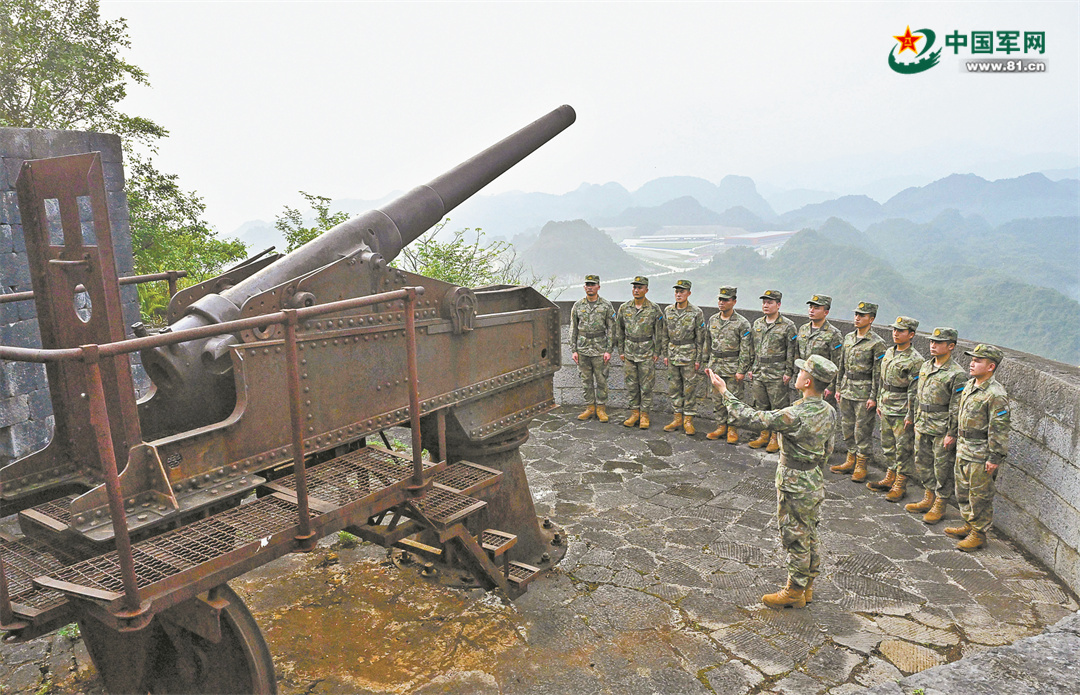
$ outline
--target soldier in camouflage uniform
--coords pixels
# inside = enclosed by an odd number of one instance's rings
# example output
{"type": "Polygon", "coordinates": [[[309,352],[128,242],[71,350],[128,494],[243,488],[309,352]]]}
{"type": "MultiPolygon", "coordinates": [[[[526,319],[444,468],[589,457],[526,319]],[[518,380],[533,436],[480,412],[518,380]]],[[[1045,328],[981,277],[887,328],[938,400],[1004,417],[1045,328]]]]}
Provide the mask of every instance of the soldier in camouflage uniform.
{"type": "MultiPolygon", "coordinates": [[[[751,329],[749,321],[734,310],[737,299],[737,288],[727,286],[719,288],[718,299],[719,312],[710,317],[703,361],[710,370],[724,378],[732,395],[737,398],[742,398],[744,377],[749,368],[751,357],[751,329]]],[[[738,444],[738,429],[731,422],[722,397],[718,395],[714,403],[714,413],[719,426],[705,436],[712,441],[725,436],[728,444],[738,444]]]]}
{"type": "Polygon", "coordinates": [[[881,420],[881,443],[887,467],[886,477],[878,481],[866,483],[869,490],[886,491],[886,500],[896,503],[905,497],[907,481],[914,475],[914,425],[919,373],[924,360],[921,354],[910,345],[920,322],[910,317],[899,316],[891,326],[894,346],[887,349],[881,361],[880,395],[877,412],[881,420]]]}
{"type": "Polygon", "coordinates": [[[743,404],[728,392],[724,380],[710,370],[706,372],[713,386],[724,396],[728,409],[741,421],[747,421],[780,434],[780,457],[775,476],[778,506],[778,522],[782,543],[788,554],[788,578],[786,586],[779,591],[762,597],[762,602],[773,608],[792,606],[800,608],[812,601],[812,583],[819,572],[820,560],[818,525],[821,505],[825,497],[822,469],[832,449],[832,437],[835,426],[835,409],[822,398],[823,389],[836,378],[836,366],[824,357],[813,355],[806,360],[795,360],[799,370],[795,385],[803,396],[792,405],[777,411],[767,412],[758,411],[743,404]]]}
{"type": "Polygon", "coordinates": [[[919,373],[917,396],[917,411],[914,424],[915,444],[916,479],[926,490],[922,501],[904,506],[911,513],[924,513],[923,522],[930,524],[938,523],[944,517],[947,503],[954,491],[954,452],[960,396],[966,380],[964,372],[952,358],[958,336],[956,329],[938,326],[930,336],[930,352],[933,359],[924,362],[919,373]]]}
{"type": "Polygon", "coordinates": [[[872,442],[874,419],[877,405],[880,365],[886,349],[885,343],[871,328],[878,308],[875,303],[861,301],[855,311],[854,323],[857,329],[845,336],[837,378],[838,389],[836,399],[840,407],[841,429],[847,448],[847,457],[844,463],[830,467],[831,472],[840,473],[852,472],[851,481],[863,482],[867,475],[867,464],[872,451],[872,442]]]}
{"type": "MultiPolygon", "coordinates": [[[[789,401],[788,385],[795,373],[794,363],[797,351],[797,329],[794,322],[780,314],[782,294],[779,290],[767,290],[761,295],[763,316],[754,321],[751,332],[753,355],[751,366],[746,378],[751,381],[751,390],[755,406],[760,410],[776,410],[786,407],[789,401]]],[[[762,429],[759,438],[748,443],[751,448],[766,447],[766,451],[772,453],[779,450],[777,435],[762,429]]]]}
{"type": "MultiPolygon", "coordinates": [[[[797,357],[805,360],[812,354],[817,354],[828,359],[835,364],[839,364],[843,339],[840,331],[827,320],[831,307],[831,296],[816,293],[807,301],[809,321],[798,328],[797,336],[797,357]]],[[[825,390],[823,397],[827,399],[837,390],[834,382],[825,390]]]]}
{"type": "Polygon", "coordinates": [[[1007,457],[1010,426],[1010,408],[1006,389],[993,377],[1003,357],[1003,352],[994,346],[979,344],[973,350],[964,353],[972,358],[969,367],[970,378],[961,393],[958,416],[958,433],[955,469],[955,481],[960,511],[965,521],[962,526],[944,529],[946,533],[962,539],[957,545],[959,550],[970,551],[983,546],[986,541],[986,534],[993,521],[993,501],[998,470],[1007,457]]]}
{"type": "Polygon", "coordinates": [[[650,425],[648,413],[652,402],[652,391],[655,379],[655,363],[658,359],[665,343],[663,312],[657,305],[646,298],[649,282],[648,277],[638,276],[632,282],[633,300],[622,304],[616,315],[616,343],[618,352],[624,364],[626,387],[632,412],[629,418],[623,422],[624,426],[632,427],[636,424],[642,429],[648,429],[650,425]]]}
{"type": "Polygon", "coordinates": [[[664,309],[664,324],[667,338],[665,349],[665,364],[670,366],[669,375],[669,393],[674,411],[673,421],[664,427],[664,431],[673,431],[682,426],[686,435],[693,435],[696,431],[692,422],[696,409],[697,371],[701,369],[701,361],[707,336],[703,312],[688,301],[691,291],[691,281],[679,279],[674,286],[675,302],[664,309]]]}
{"type": "Polygon", "coordinates": [[[578,416],[578,420],[587,420],[595,415],[600,422],[606,423],[609,419],[606,412],[606,404],[608,396],[608,377],[611,357],[615,342],[615,313],[611,303],[599,296],[600,279],[597,274],[585,275],[585,297],[577,301],[572,308],[570,323],[570,342],[573,360],[577,363],[584,388],[585,410],[578,416]]]}

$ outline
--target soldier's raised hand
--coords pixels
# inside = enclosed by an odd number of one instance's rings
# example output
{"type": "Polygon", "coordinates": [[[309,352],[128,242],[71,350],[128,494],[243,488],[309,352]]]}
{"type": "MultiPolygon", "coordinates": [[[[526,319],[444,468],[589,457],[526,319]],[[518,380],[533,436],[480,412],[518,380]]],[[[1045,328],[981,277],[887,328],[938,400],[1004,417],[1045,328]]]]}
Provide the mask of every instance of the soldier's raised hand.
{"type": "Polygon", "coordinates": [[[726,393],[727,389],[725,380],[720,376],[711,370],[711,369],[706,368],[705,373],[708,377],[713,388],[717,391],[722,394],[726,393]]]}
{"type": "Polygon", "coordinates": [[[572,352],[572,358],[575,363],[578,363],[579,359],[578,353],[575,351],[576,352],[572,352]]]}

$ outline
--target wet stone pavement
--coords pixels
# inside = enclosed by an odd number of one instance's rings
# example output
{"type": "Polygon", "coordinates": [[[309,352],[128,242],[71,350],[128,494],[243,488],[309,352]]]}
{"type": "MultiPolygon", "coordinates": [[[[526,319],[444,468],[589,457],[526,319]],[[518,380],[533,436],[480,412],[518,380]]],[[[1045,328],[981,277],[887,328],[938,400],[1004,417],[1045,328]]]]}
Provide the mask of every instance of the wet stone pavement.
{"type": "MultiPolygon", "coordinates": [[[[1009,541],[993,535],[987,547],[971,555],[956,550],[952,539],[877,494],[828,471],[821,532],[825,556],[812,603],[806,610],[766,608],[759,599],[785,581],[784,556],[777,537],[774,480],[776,456],[705,439],[706,420],[695,438],[661,431],[662,421],[647,432],[621,427],[615,415],[609,425],[574,420],[577,409],[563,408],[536,420],[522,452],[538,513],[563,525],[569,541],[566,558],[512,605],[491,593],[444,588],[389,563],[386,550],[373,546],[344,547],[336,538],[325,539],[314,553],[285,557],[231,583],[249,604],[273,651],[281,693],[855,693],[877,685],[911,693],[898,679],[1039,633],[1078,610],[1075,596],[1009,541]]],[[[0,650],[1,692],[97,692],[102,692],[79,640],[58,635],[0,650]]],[[[952,507],[945,523],[960,518],[952,507]]],[[[1053,692],[1028,685],[1026,692],[1053,692]]],[[[945,692],[964,692],[953,683],[945,692]]]]}

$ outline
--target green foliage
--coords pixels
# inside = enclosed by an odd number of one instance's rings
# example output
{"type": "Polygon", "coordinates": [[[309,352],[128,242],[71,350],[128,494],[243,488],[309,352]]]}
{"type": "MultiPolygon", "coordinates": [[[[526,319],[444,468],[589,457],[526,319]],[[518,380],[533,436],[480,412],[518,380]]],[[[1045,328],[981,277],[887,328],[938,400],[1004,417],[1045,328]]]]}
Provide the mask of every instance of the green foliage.
{"type": "Polygon", "coordinates": [[[529,270],[517,256],[515,247],[508,242],[499,240],[484,243],[485,234],[480,228],[472,229],[466,228],[454,231],[450,241],[439,241],[438,236],[451,220],[447,218],[405,247],[392,265],[407,271],[466,287],[480,287],[490,285],[530,285],[545,294],[551,291],[555,281],[554,277],[542,278],[529,270]]]}
{"type": "Polygon", "coordinates": [[[331,199],[323,196],[309,194],[303,191],[298,192],[306,199],[315,213],[315,224],[309,227],[304,226],[303,217],[298,209],[285,206],[284,214],[276,216],[275,226],[283,235],[287,243],[287,252],[290,252],[316,238],[335,226],[349,220],[348,214],[341,211],[334,213],[329,212],[331,199]]]}
{"type": "MultiPolygon", "coordinates": [[[[226,265],[245,258],[247,246],[237,239],[220,239],[203,218],[205,203],[196,193],[184,191],[178,184],[176,175],[159,172],[149,160],[133,156],[127,182],[135,274],[146,274],[185,269],[189,275],[180,281],[180,288],[214,277],[226,265]]],[[[163,283],[143,283],[137,287],[143,319],[149,323],[161,323],[168,305],[167,286],[163,283]]]]}
{"type": "Polygon", "coordinates": [[[146,143],[167,135],[167,131],[149,119],[128,115],[117,110],[117,105],[126,96],[128,82],[148,85],[147,73],[119,57],[120,50],[130,48],[126,20],[101,21],[97,0],[0,0],[0,124],[13,127],[62,129],[85,128],[109,131],[146,143]]]}
{"type": "Polygon", "coordinates": [[[61,628],[57,632],[57,634],[70,640],[71,641],[76,641],[80,639],[81,635],[78,623],[70,623],[61,628]]]}
{"type": "Polygon", "coordinates": [[[343,530],[338,532],[338,544],[343,548],[352,548],[358,546],[362,540],[355,535],[343,530]]]}

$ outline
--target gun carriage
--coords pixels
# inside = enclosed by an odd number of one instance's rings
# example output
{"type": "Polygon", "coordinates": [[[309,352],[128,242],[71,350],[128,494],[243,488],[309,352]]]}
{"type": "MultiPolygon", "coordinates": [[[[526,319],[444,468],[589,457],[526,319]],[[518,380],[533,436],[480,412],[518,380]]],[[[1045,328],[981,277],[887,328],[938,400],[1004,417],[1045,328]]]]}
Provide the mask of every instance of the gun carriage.
{"type": "Polygon", "coordinates": [[[288,255],[262,254],[208,281],[173,294],[166,328],[125,339],[100,159],[96,153],[24,162],[17,185],[43,348],[0,347],[0,358],[45,364],[55,418],[54,436],[45,448],[0,467],[0,501],[6,515],[18,511],[22,537],[0,536],[0,625],[9,640],[26,640],[76,620],[108,690],[118,692],[275,692],[274,668],[258,626],[226,581],[291,552],[309,551],[320,537],[346,529],[372,542],[409,548],[471,571],[479,582],[517,597],[546,564],[562,556],[556,528],[538,523],[519,452],[530,419],[554,407],[552,377],[561,360],[557,307],[530,287],[497,286],[471,289],[406,272],[388,265],[404,247],[474,193],[574,122],[574,110],[564,105],[439,177],[384,206],[349,220],[288,255]],[[397,424],[411,428],[411,456],[368,442],[371,437],[397,424]],[[128,355],[138,352],[153,385],[144,397],[136,399],[128,355]],[[79,296],[89,297],[89,312],[76,310],[79,296]]]}

